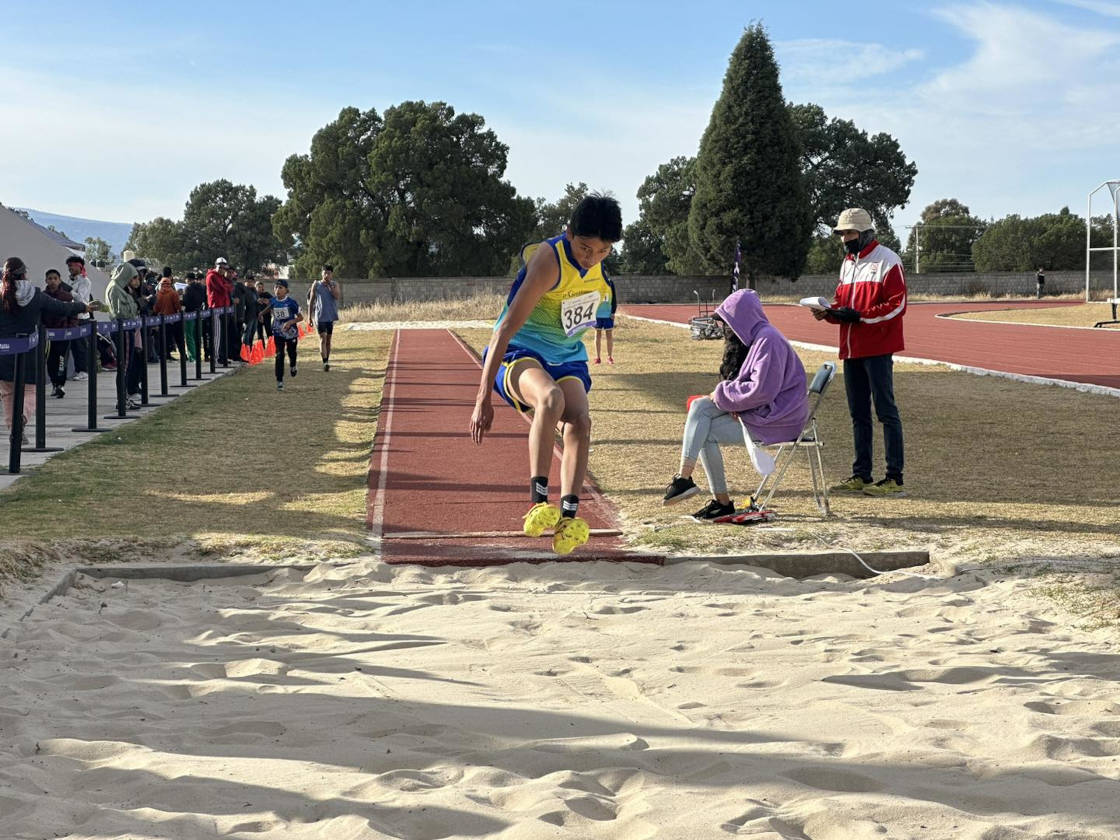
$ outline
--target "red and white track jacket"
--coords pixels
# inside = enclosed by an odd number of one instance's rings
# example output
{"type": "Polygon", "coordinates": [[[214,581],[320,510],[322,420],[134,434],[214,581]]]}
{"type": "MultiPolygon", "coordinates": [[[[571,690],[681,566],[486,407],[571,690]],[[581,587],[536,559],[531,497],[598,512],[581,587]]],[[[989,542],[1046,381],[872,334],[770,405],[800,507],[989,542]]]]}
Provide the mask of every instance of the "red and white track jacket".
{"type": "Polygon", "coordinates": [[[904,349],[903,328],[902,320],[907,308],[907,292],[901,261],[896,253],[873,240],[858,256],[847,254],[841,266],[839,282],[832,307],[849,307],[859,312],[860,320],[854,323],[840,323],[839,359],[870,357],[898,352],[904,349]]]}

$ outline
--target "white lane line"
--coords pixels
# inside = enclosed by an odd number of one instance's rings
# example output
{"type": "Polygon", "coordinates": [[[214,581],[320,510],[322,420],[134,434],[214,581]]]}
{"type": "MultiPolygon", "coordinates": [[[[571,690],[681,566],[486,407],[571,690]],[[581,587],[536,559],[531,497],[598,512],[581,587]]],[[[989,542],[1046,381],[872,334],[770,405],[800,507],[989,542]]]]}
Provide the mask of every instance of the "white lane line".
{"type": "Polygon", "coordinates": [[[376,551],[381,552],[386,488],[388,473],[388,461],[393,409],[396,385],[396,371],[402,332],[398,330],[394,333],[392,350],[387,375],[392,375],[387,404],[384,397],[378,423],[378,435],[381,439],[378,486],[371,516],[369,540],[376,551]]]}

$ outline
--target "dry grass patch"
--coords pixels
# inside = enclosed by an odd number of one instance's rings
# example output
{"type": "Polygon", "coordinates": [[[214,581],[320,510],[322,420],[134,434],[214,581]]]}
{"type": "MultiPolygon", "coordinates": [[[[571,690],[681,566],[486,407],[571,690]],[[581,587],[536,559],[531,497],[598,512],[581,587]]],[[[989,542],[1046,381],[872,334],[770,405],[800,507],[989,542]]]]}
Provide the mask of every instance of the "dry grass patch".
{"type": "Polygon", "coordinates": [[[0,547],[12,576],[11,564],[26,569],[28,551],[51,553],[50,545],[65,539],[72,556],[93,562],[149,555],[163,557],[185,545],[193,557],[215,552],[228,556],[249,553],[260,559],[354,554],[364,549],[367,474],[391,333],[339,331],[335,334],[330,373],[321,372],[315,338],[301,341],[299,377],[286,380],[286,391],[277,393],[271,359],[178,397],[173,405],[53,458],[0,495],[0,511],[6,537],[16,540],[0,547]]]}
{"type": "MultiPolygon", "coordinates": [[[[964,313],[952,316],[959,319],[992,322],[1006,322],[1045,326],[1083,327],[1092,328],[1095,323],[1112,319],[1112,309],[1106,301],[1085,303],[1046,307],[1000,310],[964,313]]],[[[1117,329],[1119,325],[1107,325],[1101,329],[1117,329]]]]}
{"type": "Polygon", "coordinates": [[[365,303],[343,308],[340,312],[340,320],[344,322],[368,322],[468,320],[492,321],[496,319],[505,300],[504,295],[482,293],[467,297],[400,303],[365,303]]]}
{"type": "MultiPolygon", "coordinates": [[[[1106,438],[1114,427],[1117,404],[1113,398],[960,373],[934,366],[897,364],[894,383],[907,437],[907,498],[881,500],[861,495],[833,495],[833,517],[822,521],[809,493],[809,476],[803,457],[789,470],[773,503],[780,516],[774,524],[747,528],[699,525],[681,517],[705,499],[668,509],[660,504],[664,487],[677,469],[686,397],[710,391],[716,381],[721,343],[691,341],[685,330],[623,319],[626,328],[617,339],[614,367],[594,367],[591,400],[594,425],[590,468],[603,491],[620,506],[632,540],[639,545],[687,553],[716,553],[833,548],[873,549],[928,548],[939,559],[961,562],[1008,561],[1116,554],[1120,520],[1114,477],[1100,465],[1100,454],[1087,442],[1106,438]]],[[[826,469],[831,482],[850,475],[851,431],[841,374],[823,402],[820,420],[826,469]]],[[[737,502],[751,492],[758,481],[742,451],[726,447],[725,458],[737,502]]],[[[806,369],[811,374],[829,356],[801,350],[806,369]]],[[[462,332],[466,341],[480,349],[489,334],[478,330],[462,332]]],[[[881,438],[876,427],[876,478],[883,476],[881,438]]]]}

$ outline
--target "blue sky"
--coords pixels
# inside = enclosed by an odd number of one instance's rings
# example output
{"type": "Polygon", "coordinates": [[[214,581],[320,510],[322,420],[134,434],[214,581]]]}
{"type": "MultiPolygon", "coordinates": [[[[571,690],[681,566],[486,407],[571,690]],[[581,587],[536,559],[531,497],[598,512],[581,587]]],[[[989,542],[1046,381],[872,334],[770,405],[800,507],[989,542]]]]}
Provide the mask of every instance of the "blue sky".
{"type": "Polygon", "coordinates": [[[481,115],[510,149],[506,176],[522,195],[557,199],[566,183],[585,181],[620,197],[627,223],[637,214],[636,190],[646,176],[675,155],[694,155],[721,87],[727,60],[745,25],[761,20],[774,44],[787,100],[813,103],[871,133],[889,132],[920,170],[910,201],[893,219],[899,233],[933,200],[954,196],[983,218],[1056,211],[1064,205],[1083,215],[1087,192],[1120,172],[1120,0],[858,4],[811,2],[474,2],[318,2],[64,3],[4,3],[4,47],[0,59],[0,203],[113,221],[145,221],[159,214],[178,219],[192,186],[223,177],[284,198],[280,169],[287,155],[307,152],[312,134],[348,105],[379,110],[408,99],[441,100],[481,115]]]}

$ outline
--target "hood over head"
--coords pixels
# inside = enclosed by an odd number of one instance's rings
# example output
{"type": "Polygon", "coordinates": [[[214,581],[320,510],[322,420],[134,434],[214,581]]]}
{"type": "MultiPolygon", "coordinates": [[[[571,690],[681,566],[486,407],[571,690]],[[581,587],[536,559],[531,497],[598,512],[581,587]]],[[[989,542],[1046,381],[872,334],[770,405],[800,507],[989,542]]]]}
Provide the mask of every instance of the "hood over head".
{"type": "Polygon", "coordinates": [[[118,266],[113,272],[110,279],[111,284],[121,289],[127,288],[132,278],[139,276],[135,266],[128,262],[125,262],[118,266]]]}
{"type": "Polygon", "coordinates": [[[748,289],[740,289],[729,295],[715,310],[715,314],[728,324],[743,344],[750,345],[759,329],[769,323],[764,313],[760,298],[755,291],[748,289]]]}

